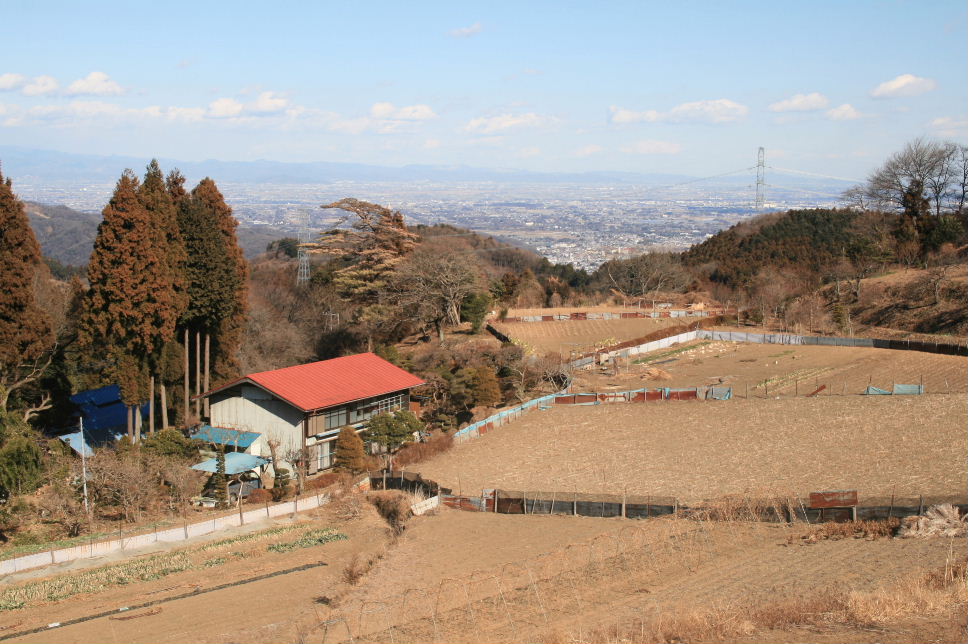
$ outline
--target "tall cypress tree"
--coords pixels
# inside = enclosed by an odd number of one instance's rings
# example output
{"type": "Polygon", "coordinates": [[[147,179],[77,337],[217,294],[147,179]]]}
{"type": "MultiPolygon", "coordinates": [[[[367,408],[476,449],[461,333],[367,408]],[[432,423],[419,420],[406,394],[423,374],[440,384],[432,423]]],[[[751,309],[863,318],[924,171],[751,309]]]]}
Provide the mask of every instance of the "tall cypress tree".
{"type": "MultiPolygon", "coordinates": [[[[33,288],[34,273],[41,260],[40,249],[29,223],[23,204],[13,193],[11,181],[0,174],[0,412],[6,411],[12,397],[16,397],[21,390],[41,376],[54,341],[49,316],[37,306],[33,288]]],[[[23,402],[29,408],[32,403],[23,402]]]]}
{"type": "Polygon", "coordinates": [[[213,222],[218,235],[217,242],[212,244],[213,252],[220,256],[220,260],[225,262],[225,270],[218,271],[209,282],[209,288],[223,294],[226,298],[216,316],[208,318],[208,329],[213,341],[213,373],[216,380],[226,379],[236,376],[239,368],[237,355],[246,325],[248,267],[236,236],[238,223],[213,180],[205,177],[192,191],[191,200],[203,220],[213,222]],[[216,245],[221,247],[221,251],[213,251],[216,245]]]}
{"type": "Polygon", "coordinates": [[[105,372],[108,377],[122,386],[122,399],[131,406],[146,399],[148,367],[155,356],[159,355],[165,343],[173,338],[178,313],[169,262],[166,232],[156,225],[156,221],[139,198],[139,181],[131,171],[125,171],[118,182],[112,198],[104,209],[88,268],[89,289],[77,336],[82,345],[98,349],[107,361],[105,372]]]}

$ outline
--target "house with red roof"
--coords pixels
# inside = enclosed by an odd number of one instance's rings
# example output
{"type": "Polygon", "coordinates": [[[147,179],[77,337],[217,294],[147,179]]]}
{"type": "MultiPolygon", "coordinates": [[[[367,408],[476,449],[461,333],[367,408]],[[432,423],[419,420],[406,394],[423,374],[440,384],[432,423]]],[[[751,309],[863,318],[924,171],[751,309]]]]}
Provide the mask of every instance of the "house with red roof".
{"type": "Polygon", "coordinates": [[[410,409],[410,390],[425,383],[419,378],[372,353],[354,355],[246,375],[202,395],[209,399],[211,427],[227,430],[218,434],[223,436],[237,433],[253,439],[241,450],[257,456],[270,457],[268,440],[279,441],[278,456],[283,459],[290,450],[305,448],[309,454],[309,474],[331,467],[336,438],[343,427],[348,425],[360,432],[365,431],[367,420],[380,413],[410,409]]]}

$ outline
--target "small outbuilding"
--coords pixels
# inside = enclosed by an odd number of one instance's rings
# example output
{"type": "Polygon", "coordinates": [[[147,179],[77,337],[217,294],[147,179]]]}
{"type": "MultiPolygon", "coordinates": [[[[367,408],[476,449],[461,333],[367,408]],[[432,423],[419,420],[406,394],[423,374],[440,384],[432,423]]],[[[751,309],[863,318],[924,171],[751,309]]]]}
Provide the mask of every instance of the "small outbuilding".
{"type": "Polygon", "coordinates": [[[249,374],[203,394],[209,401],[209,425],[203,427],[199,438],[233,447],[235,451],[263,457],[270,457],[269,440],[277,441],[277,457],[283,460],[295,450],[305,449],[309,456],[308,474],[332,467],[335,441],[341,429],[348,425],[363,433],[368,420],[380,413],[411,409],[410,393],[413,388],[425,384],[423,380],[372,353],[354,355],[268,371],[249,374]]]}

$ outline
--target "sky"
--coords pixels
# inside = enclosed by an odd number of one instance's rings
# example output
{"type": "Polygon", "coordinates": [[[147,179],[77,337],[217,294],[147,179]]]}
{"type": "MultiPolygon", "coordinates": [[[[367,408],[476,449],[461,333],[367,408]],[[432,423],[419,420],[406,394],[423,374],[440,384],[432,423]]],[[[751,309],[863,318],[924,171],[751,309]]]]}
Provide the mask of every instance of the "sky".
{"type": "Polygon", "coordinates": [[[100,2],[6,1],[0,48],[0,144],[73,152],[200,160],[336,161],[383,165],[432,164],[552,171],[660,172],[707,176],[755,165],[758,146],[765,147],[768,165],[859,180],[915,136],[968,142],[968,17],[965,0],[897,1],[809,1],[457,2],[100,2]]]}

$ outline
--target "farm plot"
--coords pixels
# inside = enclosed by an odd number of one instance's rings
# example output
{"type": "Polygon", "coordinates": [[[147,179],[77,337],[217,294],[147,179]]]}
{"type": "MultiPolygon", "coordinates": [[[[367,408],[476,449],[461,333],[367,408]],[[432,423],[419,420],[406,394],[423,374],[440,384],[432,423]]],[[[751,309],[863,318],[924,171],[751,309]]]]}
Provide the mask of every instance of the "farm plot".
{"type": "Polygon", "coordinates": [[[803,494],[818,490],[855,489],[864,497],[964,494],[968,472],[968,441],[964,395],[929,396],[840,396],[716,402],[678,401],[590,406],[559,406],[543,411],[536,411],[420,465],[421,474],[443,485],[474,493],[484,488],[672,496],[685,503],[726,494],[803,494]]]}
{"type": "Polygon", "coordinates": [[[696,341],[634,358],[608,373],[596,369],[577,371],[573,390],[600,391],[662,386],[677,387],[720,384],[733,387],[735,396],[744,396],[748,388],[752,397],[806,395],[824,385],[823,396],[860,393],[870,385],[891,391],[893,383],[923,384],[927,393],[962,393],[966,391],[965,373],[968,362],[964,357],[940,355],[920,352],[865,348],[744,344],[725,342],[696,341]]]}
{"type": "MultiPolygon", "coordinates": [[[[319,628],[305,640],[323,642],[357,641],[394,642],[520,642],[601,641],[581,636],[591,630],[653,618],[670,612],[687,613],[711,606],[734,604],[740,596],[745,602],[762,604],[827,592],[833,583],[860,593],[875,590],[899,577],[915,578],[927,571],[944,568],[951,544],[946,540],[829,541],[810,546],[798,545],[800,535],[811,530],[805,525],[717,524],[667,518],[638,523],[621,519],[606,521],[567,517],[528,517],[446,511],[414,521],[389,555],[377,564],[355,590],[314,618],[329,622],[325,640],[319,628]]],[[[301,630],[309,634],[313,621],[303,618],[301,630]]],[[[885,629],[867,638],[884,637],[885,629]]],[[[957,624],[957,617],[946,615],[947,621],[957,624]]],[[[249,633],[241,633],[243,641],[253,639],[249,633]]]]}
{"type": "Polygon", "coordinates": [[[523,344],[537,354],[559,353],[567,359],[573,351],[578,354],[593,351],[597,348],[639,338],[664,328],[688,323],[693,318],[657,318],[653,319],[625,319],[535,322],[493,323],[495,327],[513,340],[523,344]]]}

